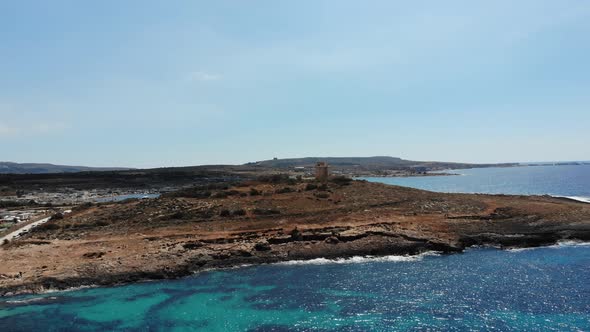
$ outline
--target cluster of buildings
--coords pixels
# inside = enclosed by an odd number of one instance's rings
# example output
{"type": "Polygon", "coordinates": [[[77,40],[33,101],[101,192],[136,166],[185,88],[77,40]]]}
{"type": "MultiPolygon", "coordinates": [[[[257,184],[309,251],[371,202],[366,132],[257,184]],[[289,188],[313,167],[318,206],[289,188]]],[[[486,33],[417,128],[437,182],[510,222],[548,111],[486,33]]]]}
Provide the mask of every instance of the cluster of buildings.
{"type": "Polygon", "coordinates": [[[46,215],[48,212],[48,210],[42,209],[30,209],[8,210],[4,210],[0,209],[0,233],[4,232],[16,224],[29,221],[30,220],[36,218],[41,215],[46,215]]]}
{"type": "Polygon", "coordinates": [[[11,222],[16,223],[30,220],[30,218],[39,213],[39,210],[14,210],[10,211],[6,210],[0,210],[0,223],[5,222],[11,222]]]}
{"type": "Polygon", "coordinates": [[[16,196],[6,196],[2,198],[5,200],[25,203],[33,201],[37,204],[44,205],[75,205],[88,202],[95,202],[116,201],[118,197],[136,197],[140,198],[144,196],[151,197],[157,194],[156,192],[146,191],[133,191],[121,190],[101,189],[85,190],[65,189],[58,192],[53,192],[37,191],[16,196]]]}

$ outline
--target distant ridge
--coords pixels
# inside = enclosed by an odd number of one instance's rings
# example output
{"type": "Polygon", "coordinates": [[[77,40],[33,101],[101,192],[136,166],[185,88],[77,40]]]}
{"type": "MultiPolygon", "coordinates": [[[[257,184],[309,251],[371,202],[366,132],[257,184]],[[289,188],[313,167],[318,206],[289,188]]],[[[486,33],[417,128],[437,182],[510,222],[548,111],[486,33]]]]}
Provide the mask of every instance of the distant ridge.
{"type": "Polygon", "coordinates": [[[38,174],[61,173],[69,173],[95,171],[109,171],[128,170],[132,168],[110,167],[95,167],[77,166],[57,165],[46,163],[24,163],[4,162],[0,162],[0,174],[38,174]]]}
{"type": "Polygon", "coordinates": [[[376,156],[372,157],[316,157],[294,158],[265,160],[246,164],[251,165],[274,168],[310,167],[319,161],[325,161],[333,167],[346,168],[381,169],[396,169],[401,168],[405,169],[414,168],[418,168],[431,170],[442,169],[456,169],[486,167],[493,167],[497,166],[501,167],[514,166],[519,165],[516,163],[487,164],[478,164],[447,162],[425,161],[417,161],[405,160],[397,157],[383,156],[376,156]]]}
{"type": "Polygon", "coordinates": [[[349,171],[367,170],[365,171],[392,170],[428,171],[436,170],[491,167],[503,167],[518,166],[518,163],[485,164],[427,161],[415,161],[402,159],[397,157],[383,156],[375,156],[373,157],[314,157],[274,159],[247,163],[243,165],[208,165],[158,168],[140,170],[135,168],[115,167],[96,167],[61,165],[46,163],[28,163],[0,162],[0,174],[51,174],[85,172],[102,171],[119,171],[136,170],[146,172],[161,172],[166,171],[170,172],[192,170],[207,170],[226,171],[231,170],[252,171],[260,168],[286,170],[296,167],[312,167],[319,161],[326,161],[334,170],[349,171]]]}

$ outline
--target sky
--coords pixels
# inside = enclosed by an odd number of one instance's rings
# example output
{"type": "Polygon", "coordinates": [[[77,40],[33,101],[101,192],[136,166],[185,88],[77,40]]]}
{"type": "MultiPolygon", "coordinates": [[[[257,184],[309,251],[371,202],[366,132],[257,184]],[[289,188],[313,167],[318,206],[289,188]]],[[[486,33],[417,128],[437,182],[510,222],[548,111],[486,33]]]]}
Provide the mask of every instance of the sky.
{"type": "Polygon", "coordinates": [[[590,0],[388,1],[218,1],[81,0],[19,1],[0,0],[0,161],[33,162],[97,166],[153,167],[227,163],[235,164],[281,157],[390,155],[406,159],[469,162],[493,162],[590,160],[590,0]]]}

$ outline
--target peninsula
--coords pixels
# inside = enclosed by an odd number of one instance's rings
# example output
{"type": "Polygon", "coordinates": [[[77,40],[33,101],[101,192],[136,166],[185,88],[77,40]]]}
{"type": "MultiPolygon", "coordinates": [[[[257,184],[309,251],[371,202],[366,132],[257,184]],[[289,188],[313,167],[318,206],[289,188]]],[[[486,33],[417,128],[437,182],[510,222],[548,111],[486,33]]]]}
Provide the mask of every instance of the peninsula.
{"type": "Polygon", "coordinates": [[[73,207],[71,213],[58,215],[15,240],[2,245],[0,252],[0,294],[7,295],[91,285],[111,285],[138,281],[182,277],[207,269],[318,258],[340,258],[371,255],[411,255],[429,251],[456,253],[474,245],[487,245],[503,247],[526,247],[552,244],[561,240],[590,240],[590,205],[566,199],[541,196],[480,195],[470,194],[445,194],[355,180],[340,176],[321,181],[277,174],[254,179],[193,185],[166,193],[155,199],[133,199],[120,202],[88,203],[73,207]]]}

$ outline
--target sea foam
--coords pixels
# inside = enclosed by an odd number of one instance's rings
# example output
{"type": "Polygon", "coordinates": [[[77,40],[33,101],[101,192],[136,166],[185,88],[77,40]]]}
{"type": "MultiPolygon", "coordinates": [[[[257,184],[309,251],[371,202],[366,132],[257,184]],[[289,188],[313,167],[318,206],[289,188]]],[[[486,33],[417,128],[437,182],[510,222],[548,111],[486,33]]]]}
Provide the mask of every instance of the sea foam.
{"type": "Polygon", "coordinates": [[[583,202],[588,203],[590,203],[590,197],[576,196],[567,196],[569,197],[566,197],[574,200],[583,202]]]}
{"type": "Polygon", "coordinates": [[[277,265],[315,265],[338,264],[353,264],[373,262],[413,262],[422,260],[425,256],[436,256],[440,255],[440,252],[431,251],[416,255],[399,255],[377,256],[355,256],[347,258],[337,258],[335,259],[319,258],[307,260],[293,260],[275,263],[277,265]]]}
{"type": "Polygon", "coordinates": [[[564,198],[565,198],[577,201],[586,203],[590,203],[590,197],[582,196],[563,196],[553,195],[553,197],[564,198]]]}
{"type": "Polygon", "coordinates": [[[514,248],[510,248],[505,251],[512,252],[519,252],[538,249],[541,248],[549,248],[558,249],[566,247],[580,247],[590,246],[590,242],[586,242],[577,240],[561,240],[563,241],[558,241],[556,244],[544,246],[536,247],[514,248]]]}

